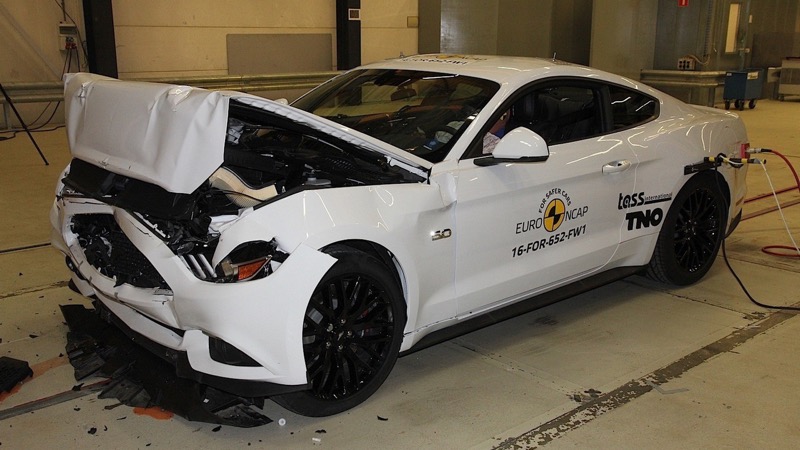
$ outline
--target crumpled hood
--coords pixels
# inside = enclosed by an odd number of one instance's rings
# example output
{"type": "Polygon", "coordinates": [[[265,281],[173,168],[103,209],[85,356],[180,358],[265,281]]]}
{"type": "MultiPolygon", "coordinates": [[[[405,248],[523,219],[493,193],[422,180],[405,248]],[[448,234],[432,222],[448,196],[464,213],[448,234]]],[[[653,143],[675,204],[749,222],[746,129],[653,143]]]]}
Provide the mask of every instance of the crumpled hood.
{"type": "Polygon", "coordinates": [[[66,127],[71,151],[74,157],[118,173],[158,185],[171,192],[180,193],[191,193],[222,164],[228,111],[228,100],[223,94],[182,86],[122,81],[92,74],[80,73],[66,76],[65,83],[66,127]]]}
{"type": "Polygon", "coordinates": [[[399,155],[375,139],[295,108],[251,95],[234,92],[219,92],[185,86],[126,81],[85,73],[65,75],[66,128],[71,150],[74,157],[117,173],[157,185],[170,192],[189,194],[205,181],[223,162],[227,126],[229,99],[233,97],[248,104],[285,117],[359,146],[386,155],[390,162],[420,174],[426,174],[429,164],[412,155],[399,155]]]}

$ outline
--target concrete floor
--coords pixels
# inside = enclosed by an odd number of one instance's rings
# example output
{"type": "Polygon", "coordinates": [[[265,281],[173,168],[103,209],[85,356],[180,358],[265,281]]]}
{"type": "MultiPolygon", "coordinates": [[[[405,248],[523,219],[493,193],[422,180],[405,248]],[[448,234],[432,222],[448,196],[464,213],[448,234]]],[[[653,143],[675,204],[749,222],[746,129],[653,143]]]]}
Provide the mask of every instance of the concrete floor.
{"type": "MultiPolygon", "coordinates": [[[[3,419],[11,408],[67,391],[76,383],[64,352],[66,330],[57,305],[88,302],[65,287],[68,276],[61,256],[49,246],[48,209],[53,197],[53,184],[69,158],[63,129],[35,135],[51,165],[45,167],[24,133],[0,144],[5,165],[0,191],[0,355],[29,361],[35,375],[9,394],[0,394],[0,445],[4,449],[67,448],[300,448],[318,446],[332,448],[559,448],[790,448],[800,439],[800,361],[800,320],[790,313],[767,310],[748,302],[720,258],[705,279],[692,287],[674,288],[633,277],[402,358],[383,387],[366,403],[349,412],[329,418],[297,417],[268,401],[263,412],[277,422],[250,430],[215,426],[121,406],[90,394],[3,419]]],[[[800,285],[800,260],[771,257],[758,250],[766,244],[790,244],[778,213],[773,212],[744,221],[726,243],[731,261],[753,295],[762,302],[780,305],[797,304],[800,285]]],[[[781,102],[761,101],[755,110],[742,111],[754,147],[772,147],[788,155],[800,170],[800,100],[781,102]]],[[[767,168],[777,188],[791,186],[791,173],[777,157],[768,156],[767,168]]],[[[748,179],[751,195],[769,191],[764,171],[754,165],[748,179]]],[[[800,238],[800,206],[784,210],[795,238],[800,238]]],[[[768,199],[746,205],[747,214],[775,205],[768,199]]],[[[784,203],[800,199],[795,191],[779,196],[784,203]]]]}

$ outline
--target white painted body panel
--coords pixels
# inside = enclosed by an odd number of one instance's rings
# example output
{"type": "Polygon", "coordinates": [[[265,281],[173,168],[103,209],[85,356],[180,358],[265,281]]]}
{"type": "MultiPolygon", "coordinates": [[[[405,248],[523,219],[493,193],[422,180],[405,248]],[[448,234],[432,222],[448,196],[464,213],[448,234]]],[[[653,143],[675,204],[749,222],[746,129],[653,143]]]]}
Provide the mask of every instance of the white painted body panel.
{"type": "MultiPolygon", "coordinates": [[[[305,190],[255,209],[244,209],[238,217],[223,226],[213,265],[242,242],[273,239],[290,257],[271,276],[255,281],[214,285],[197,279],[173,253],[131,214],[96,201],[59,196],[51,213],[54,245],[76,263],[81,276],[72,277],[85,295],[95,294],[131,328],[165,346],[186,352],[194,370],[222,377],[297,385],[306,383],[301,341],[303,314],[312,291],[335,260],[319,250],[328,245],[351,240],[369,241],[388,250],[395,260],[409,310],[402,350],[408,350],[427,334],[457,322],[613,267],[646,265],[650,259],[660,227],[627,228],[626,213],[638,207],[621,207],[622,197],[636,194],[656,198],[664,214],[689,176],[683,175],[683,167],[719,153],[735,156],[748,137],[735,114],[689,106],[637,82],[592,69],[544,60],[486,57],[444,57],[430,54],[367,66],[461,73],[498,81],[501,89],[468,127],[443,162],[433,164],[369,136],[284,105],[236,93],[213,93],[192,89],[178,101],[168,101],[170,88],[78,77],[67,83],[68,132],[74,157],[179,193],[190,193],[221,165],[223,143],[228,99],[233,97],[381,154],[389,160],[427,178],[426,182],[305,190]],[[514,92],[538,79],[559,76],[604,80],[649,94],[661,101],[658,119],[628,130],[550,148],[550,159],[541,163],[511,163],[482,168],[461,157],[491,116],[514,92]],[[112,213],[127,236],[174,289],[168,296],[125,285],[118,286],[88,265],[68,225],[73,214],[112,213]],[[112,111],[117,90],[132,99],[139,109],[118,111],[136,119],[122,136],[118,118],[103,131],[103,119],[85,103],[81,89],[100,91],[110,89],[98,111],[112,111]],[[264,366],[259,368],[226,366],[208,358],[208,335],[225,339],[264,366]],[[572,213],[553,232],[542,229],[546,205],[558,196],[572,213]],[[564,231],[568,237],[529,250],[529,243],[551,241],[554,234],[564,231]],[[432,232],[451,229],[453,238],[432,240],[432,232]],[[605,174],[602,167],[618,163],[625,168],[605,174]],[[183,338],[166,327],[185,329],[183,338]],[[175,125],[186,133],[173,134],[175,125]]],[[[740,211],[746,171],[719,168],[733,190],[729,221],[740,211]]]]}

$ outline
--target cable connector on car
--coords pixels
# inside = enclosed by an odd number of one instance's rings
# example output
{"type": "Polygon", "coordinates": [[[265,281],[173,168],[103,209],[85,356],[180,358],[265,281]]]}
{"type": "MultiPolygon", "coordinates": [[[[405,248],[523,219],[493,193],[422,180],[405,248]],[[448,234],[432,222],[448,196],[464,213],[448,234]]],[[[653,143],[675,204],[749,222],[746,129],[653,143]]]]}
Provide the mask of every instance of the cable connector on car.
{"type": "Polygon", "coordinates": [[[734,167],[740,167],[746,164],[760,164],[763,162],[761,160],[754,158],[740,158],[728,157],[720,155],[714,157],[706,157],[704,160],[705,162],[712,163],[716,166],[726,163],[734,167]]]}
{"type": "Polygon", "coordinates": [[[728,164],[734,168],[740,168],[747,164],[762,164],[766,162],[755,158],[749,158],[745,157],[741,158],[724,156],[722,153],[714,157],[705,157],[701,162],[684,166],[684,175],[688,175],[707,170],[711,170],[721,166],[723,164],[728,164]]]}

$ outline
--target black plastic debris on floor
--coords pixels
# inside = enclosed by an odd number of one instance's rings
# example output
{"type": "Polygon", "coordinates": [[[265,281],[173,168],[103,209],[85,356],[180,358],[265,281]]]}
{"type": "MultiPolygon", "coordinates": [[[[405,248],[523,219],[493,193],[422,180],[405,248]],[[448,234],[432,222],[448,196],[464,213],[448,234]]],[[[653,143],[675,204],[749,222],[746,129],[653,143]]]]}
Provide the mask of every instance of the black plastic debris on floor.
{"type": "Polygon", "coordinates": [[[32,376],[33,373],[27,362],[4,356],[0,358],[0,392],[9,392],[18,384],[27,378],[32,376]]]}
{"type": "Polygon", "coordinates": [[[159,407],[192,421],[202,422],[249,428],[267,424],[273,421],[253,408],[263,408],[264,398],[244,398],[186,379],[177,377],[173,366],[136,344],[116,327],[102,320],[96,312],[81,305],[61,305],[61,310],[70,330],[67,335],[67,354],[75,371],[75,378],[79,381],[91,375],[110,379],[109,385],[99,394],[99,398],[114,398],[131,407],[159,407]]]}

